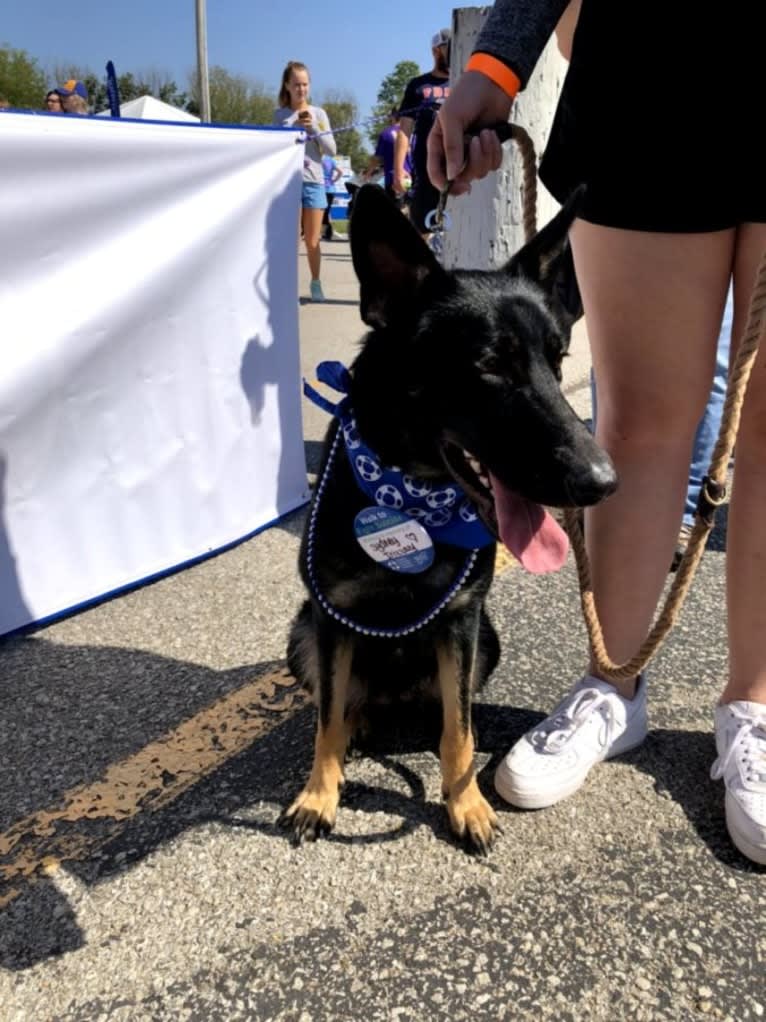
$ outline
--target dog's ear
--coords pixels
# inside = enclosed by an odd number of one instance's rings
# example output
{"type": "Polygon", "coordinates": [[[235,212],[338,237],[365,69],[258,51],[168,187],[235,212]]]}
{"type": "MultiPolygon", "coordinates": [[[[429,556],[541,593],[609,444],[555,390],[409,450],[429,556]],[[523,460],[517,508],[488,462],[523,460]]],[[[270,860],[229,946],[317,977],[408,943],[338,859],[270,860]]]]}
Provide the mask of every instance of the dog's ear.
{"type": "Polygon", "coordinates": [[[528,242],[505,266],[506,272],[530,278],[538,283],[546,290],[553,301],[557,311],[568,327],[583,315],[583,310],[568,235],[571,225],[581,207],[585,192],[585,185],[580,185],[572,194],[553,219],[528,242]]]}
{"type": "Polygon", "coordinates": [[[360,310],[362,321],[374,328],[386,327],[413,314],[418,296],[427,282],[445,273],[424,241],[414,227],[379,186],[363,185],[356,194],[349,230],[353,265],[360,284],[360,310]]]}

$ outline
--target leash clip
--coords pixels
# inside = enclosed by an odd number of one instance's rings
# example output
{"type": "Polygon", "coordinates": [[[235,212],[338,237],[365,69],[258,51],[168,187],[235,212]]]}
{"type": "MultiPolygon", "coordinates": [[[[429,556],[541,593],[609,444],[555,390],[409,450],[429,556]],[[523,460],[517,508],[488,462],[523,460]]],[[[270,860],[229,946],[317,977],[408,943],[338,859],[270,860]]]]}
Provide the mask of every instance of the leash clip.
{"type": "Polygon", "coordinates": [[[714,525],[717,509],[725,503],[727,498],[727,491],[726,484],[713,479],[708,475],[704,475],[697,502],[697,506],[695,512],[697,517],[702,519],[710,530],[714,525]]]}
{"type": "MultiPolygon", "coordinates": [[[[452,219],[445,209],[448,196],[453,182],[449,179],[440,192],[437,207],[425,216],[424,223],[426,230],[432,233],[440,233],[450,230],[452,225],[452,219]]],[[[514,126],[507,122],[499,122],[490,127],[495,132],[501,144],[502,144],[514,137],[514,126]]],[[[475,135],[469,134],[464,137],[467,158],[467,147],[475,135]]]]}
{"type": "Polygon", "coordinates": [[[440,233],[451,229],[452,223],[452,217],[445,211],[446,203],[452,181],[448,181],[440,193],[438,202],[436,208],[427,214],[424,220],[424,225],[429,232],[436,233],[440,233]]]}

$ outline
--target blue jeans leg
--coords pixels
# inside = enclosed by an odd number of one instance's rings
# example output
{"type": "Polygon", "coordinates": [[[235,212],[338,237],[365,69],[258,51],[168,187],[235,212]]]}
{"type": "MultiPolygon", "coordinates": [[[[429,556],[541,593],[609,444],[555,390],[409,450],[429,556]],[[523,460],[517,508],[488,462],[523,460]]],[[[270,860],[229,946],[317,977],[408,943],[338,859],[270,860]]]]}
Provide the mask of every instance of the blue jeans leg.
{"type": "Polygon", "coordinates": [[[712,388],[705,411],[698,426],[694,441],[687,494],[683,518],[686,524],[692,525],[703,478],[708,471],[720,427],[727,386],[730,348],[730,339],[733,311],[731,290],[727,298],[717,351],[715,373],[712,388]]]}

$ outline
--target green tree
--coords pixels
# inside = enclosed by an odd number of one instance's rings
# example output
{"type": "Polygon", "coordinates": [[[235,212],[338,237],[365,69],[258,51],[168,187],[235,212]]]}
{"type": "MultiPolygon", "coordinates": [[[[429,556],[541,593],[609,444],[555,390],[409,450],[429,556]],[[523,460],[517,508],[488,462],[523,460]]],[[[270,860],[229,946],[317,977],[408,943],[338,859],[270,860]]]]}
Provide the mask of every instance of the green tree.
{"type": "Polygon", "coordinates": [[[274,112],[278,105],[277,99],[275,95],[266,91],[261,85],[257,90],[253,90],[250,95],[250,112],[248,122],[255,125],[272,125],[274,112]]]}
{"type": "MultiPolygon", "coordinates": [[[[137,95],[152,95],[161,101],[185,110],[189,99],[187,93],[179,90],[175,82],[168,73],[160,70],[154,70],[141,73],[136,84],[137,95]]],[[[124,101],[121,81],[118,77],[118,83],[120,90],[121,101],[124,101]]]]}
{"type": "MultiPolygon", "coordinates": [[[[125,103],[137,98],[143,94],[134,76],[131,72],[120,74],[117,75],[117,81],[120,103],[125,103]]],[[[103,93],[103,100],[104,108],[108,107],[108,101],[106,89],[106,76],[105,74],[102,87],[103,93]]]]}
{"type": "Polygon", "coordinates": [[[393,72],[384,78],[377,95],[376,105],[373,109],[368,129],[368,137],[374,149],[379,133],[389,124],[389,116],[391,108],[400,105],[403,97],[406,86],[410,79],[421,73],[419,66],[415,62],[406,60],[397,63],[393,72]]]}
{"type": "Polygon", "coordinates": [[[11,106],[23,109],[43,109],[47,83],[45,75],[35,59],[22,50],[12,48],[4,45],[0,49],[0,94],[9,100],[11,106]]]}
{"type": "Polygon", "coordinates": [[[365,149],[363,137],[356,126],[359,121],[358,105],[352,95],[346,91],[330,90],[325,93],[320,105],[327,112],[333,130],[342,129],[335,135],[338,154],[348,156],[355,173],[363,170],[369,162],[369,152],[365,149]]]}
{"type": "MultiPolygon", "coordinates": [[[[211,114],[211,121],[234,124],[271,124],[277,103],[274,95],[266,90],[263,84],[244,75],[235,75],[220,66],[213,66],[208,72],[211,114]]],[[[191,77],[190,84],[191,97],[187,105],[188,111],[201,115],[198,76],[195,72],[191,77]]]]}

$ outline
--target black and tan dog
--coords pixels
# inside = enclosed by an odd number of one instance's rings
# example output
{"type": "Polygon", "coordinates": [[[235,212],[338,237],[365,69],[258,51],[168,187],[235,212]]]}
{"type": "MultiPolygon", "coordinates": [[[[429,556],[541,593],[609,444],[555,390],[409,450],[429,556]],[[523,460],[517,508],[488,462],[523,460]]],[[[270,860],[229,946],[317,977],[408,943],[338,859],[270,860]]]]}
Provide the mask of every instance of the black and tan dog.
{"type": "Polygon", "coordinates": [[[348,739],[363,725],[370,703],[396,700],[406,713],[414,693],[429,693],[442,701],[441,769],[451,829],[473,849],[485,852],[493,842],[498,820],[480,791],[474,773],[470,699],[496,666],[500,644],[483,606],[493,575],[497,536],[529,570],[544,571],[559,567],[566,555],[566,537],[543,507],[585,506],[599,501],[616,487],[615,470],[560,392],[561,365],[579,309],[567,308],[565,281],[572,268],[567,236],[578,201],[574,199],[500,271],[447,271],[379,188],[367,185],[359,191],[351,224],[351,251],[361,290],[361,316],[370,329],[349,372],[334,365],[336,387],[349,391],[328,431],[323,461],[300,554],[300,572],[310,595],[292,625],[288,653],[289,668],[312,692],[319,711],[313,765],[307,785],[281,817],[298,841],[329,831],[335,822],[348,739]]]}

